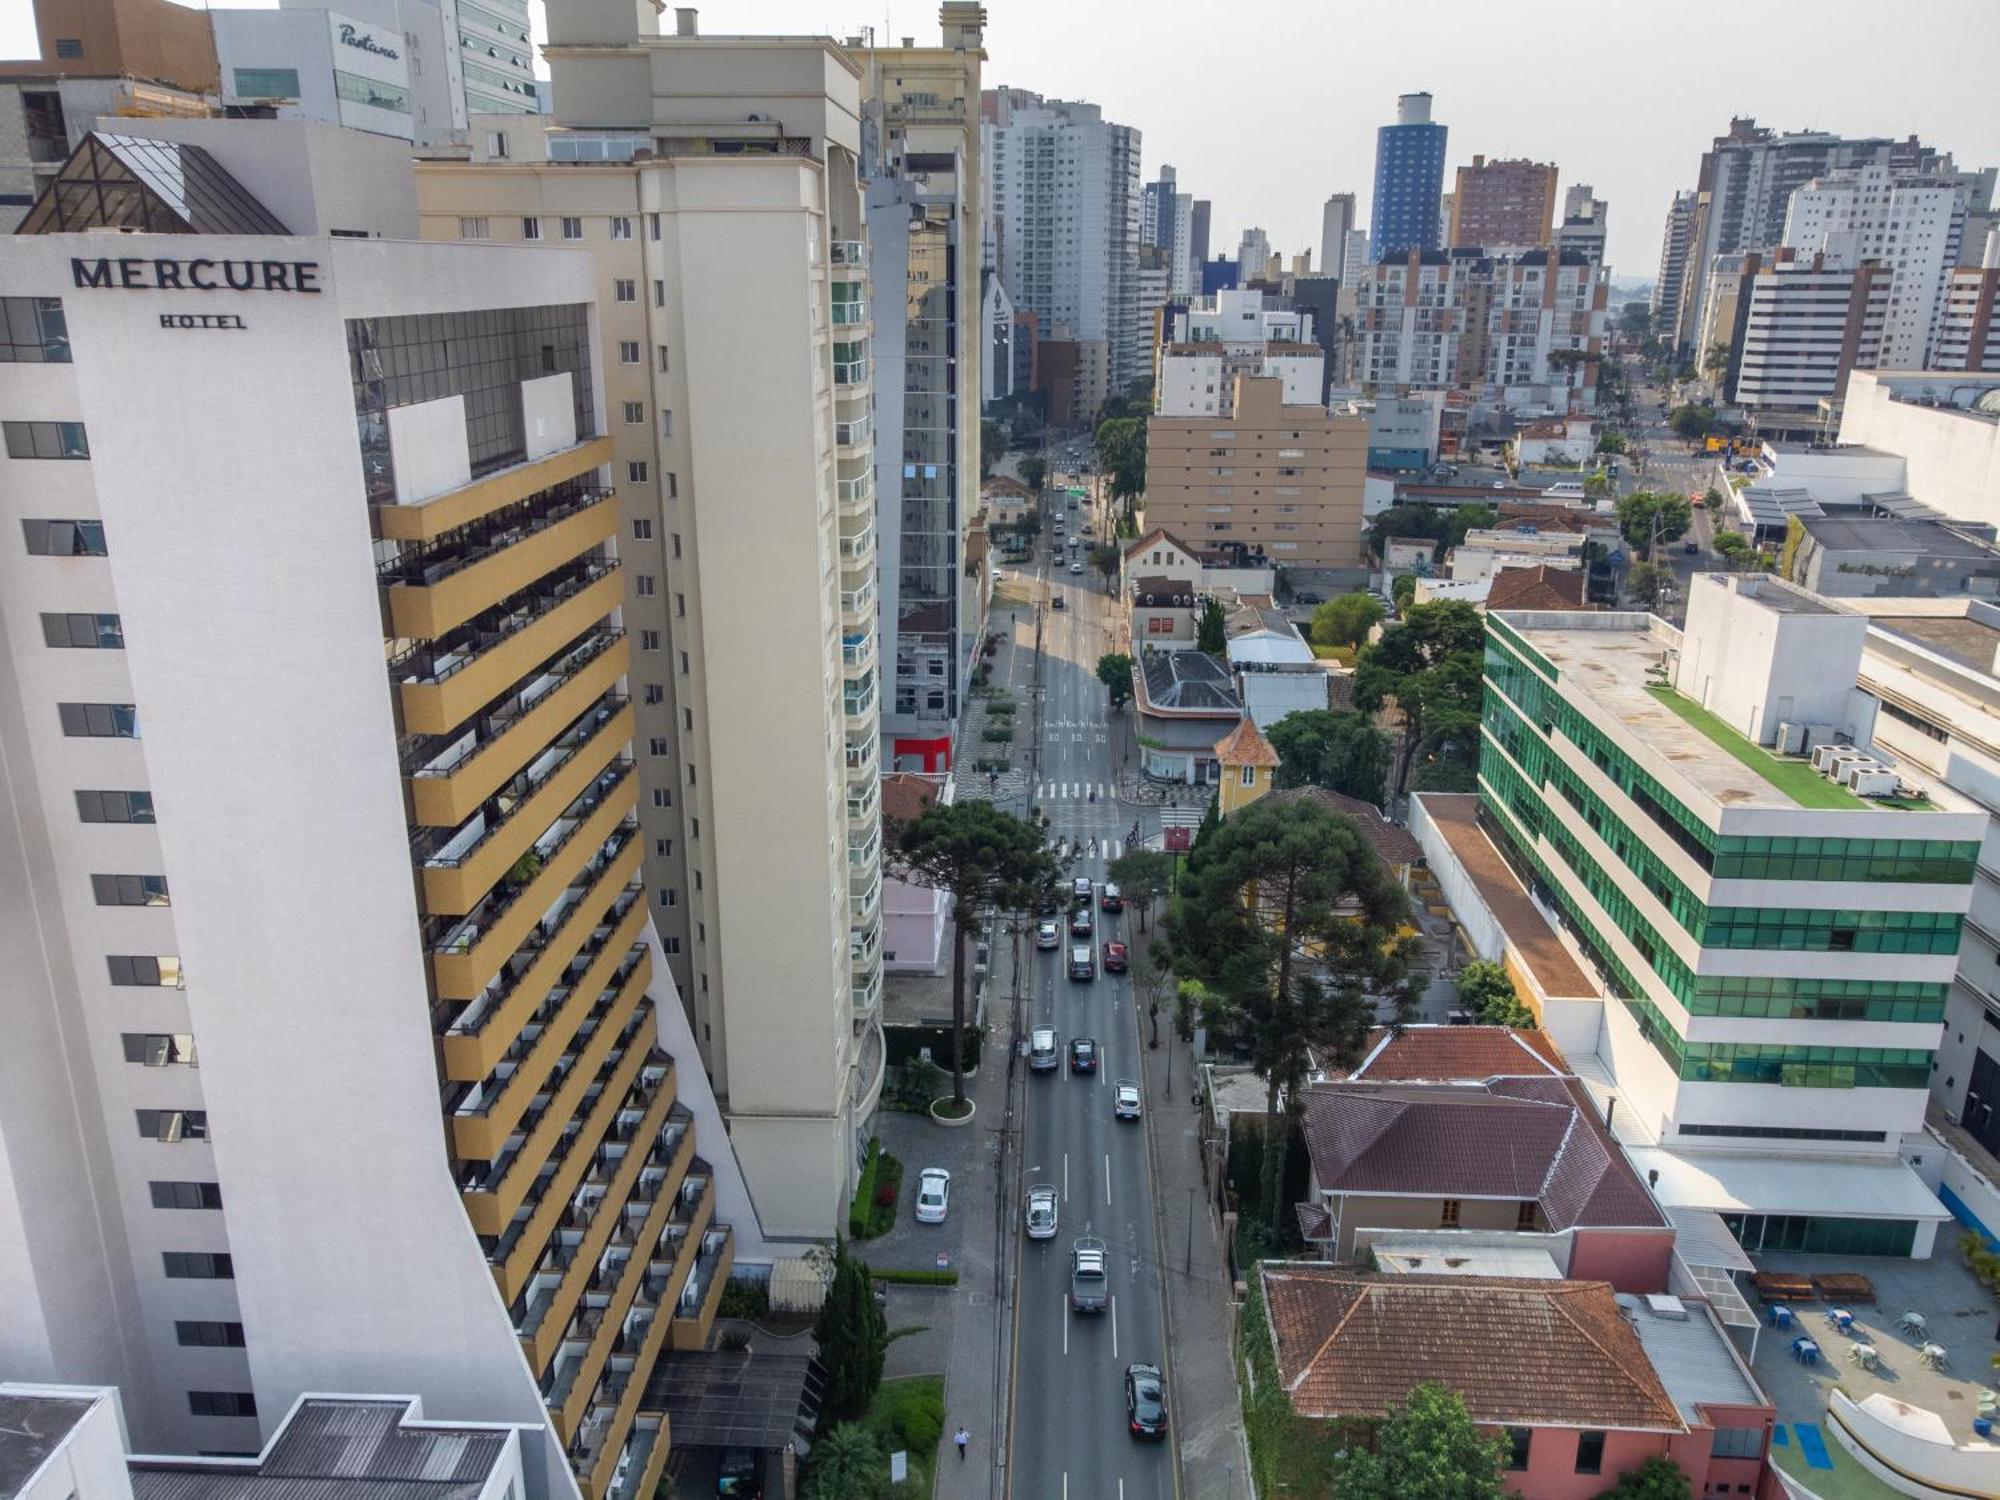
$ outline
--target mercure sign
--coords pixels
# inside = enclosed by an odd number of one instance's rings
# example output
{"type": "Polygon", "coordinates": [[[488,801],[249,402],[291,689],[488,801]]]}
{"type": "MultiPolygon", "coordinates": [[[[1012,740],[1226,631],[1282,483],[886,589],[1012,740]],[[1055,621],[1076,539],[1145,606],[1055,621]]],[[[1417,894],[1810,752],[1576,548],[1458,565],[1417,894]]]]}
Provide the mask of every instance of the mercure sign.
{"type": "Polygon", "coordinates": [[[73,284],[79,288],[322,293],[320,263],[312,261],[133,257],[100,257],[95,259],[71,258],[73,284]]]}

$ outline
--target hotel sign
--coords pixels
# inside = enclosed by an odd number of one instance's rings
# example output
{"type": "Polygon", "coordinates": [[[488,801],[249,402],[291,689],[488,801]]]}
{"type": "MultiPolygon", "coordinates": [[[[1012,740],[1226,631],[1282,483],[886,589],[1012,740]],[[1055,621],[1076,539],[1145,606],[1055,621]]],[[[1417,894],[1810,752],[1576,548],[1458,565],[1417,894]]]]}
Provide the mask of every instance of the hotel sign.
{"type": "Polygon", "coordinates": [[[71,258],[73,284],[80,289],[110,289],[291,292],[317,294],[323,292],[320,263],[311,261],[214,259],[210,258],[104,257],[93,259],[71,258]]]}

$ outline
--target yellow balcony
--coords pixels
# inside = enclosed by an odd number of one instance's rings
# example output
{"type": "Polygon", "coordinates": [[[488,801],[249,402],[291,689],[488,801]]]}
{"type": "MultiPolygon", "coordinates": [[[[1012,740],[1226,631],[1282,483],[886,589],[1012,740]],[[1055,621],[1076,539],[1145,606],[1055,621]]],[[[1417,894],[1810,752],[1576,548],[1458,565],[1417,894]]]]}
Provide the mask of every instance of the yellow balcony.
{"type": "Polygon", "coordinates": [[[599,1023],[576,1062],[579,1067],[597,1044],[620,1031],[639,1003],[644,985],[634,989],[630,982],[606,999],[605,993],[621,961],[632,949],[644,927],[647,914],[643,899],[635,899],[607,941],[517,1060],[512,1072],[505,1078],[486,1077],[450,1120],[453,1154],[461,1158],[492,1158],[500,1151],[532,1101],[546,1086],[552,1070],[563,1057],[586,1020],[596,1014],[599,1023]]]}
{"type": "Polygon", "coordinates": [[[410,779],[414,820],[424,826],[453,827],[465,821],[494,792],[533,758],[556,733],[628,673],[630,661],[630,643],[621,636],[612,640],[528,702],[525,692],[498,709],[490,722],[491,736],[414,773],[410,779]]]}
{"type": "Polygon", "coordinates": [[[704,1349],[712,1328],[722,1292],[733,1264],[733,1230],[728,1226],[705,1233],[694,1277],[694,1292],[685,1291],[676,1306],[680,1310],[674,1319],[671,1338],[673,1349],[690,1351],[704,1349]],[[687,1306],[692,1296],[693,1307],[687,1306]]]}
{"type": "MultiPolygon", "coordinates": [[[[607,1249],[614,1248],[614,1236],[633,1248],[620,1288],[629,1277],[633,1291],[623,1294],[627,1308],[643,1277],[646,1264],[667,1223],[679,1185],[693,1156],[693,1128],[684,1133],[683,1147],[652,1202],[635,1227],[627,1231],[633,1184],[649,1152],[646,1143],[656,1136],[672,1104],[664,1089],[647,1109],[613,1183],[595,1213],[575,1257],[535,1329],[521,1338],[532,1370],[545,1370],[561,1344],[584,1290],[607,1249]]],[[[604,1320],[613,1334],[623,1311],[604,1320]]]]}
{"type": "Polygon", "coordinates": [[[613,442],[603,435],[533,461],[521,463],[485,476],[462,487],[418,503],[380,505],[373,511],[377,537],[402,541],[428,541],[563,482],[583,475],[613,461],[613,442]]]}
{"type": "Polygon", "coordinates": [[[396,683],[406,733],[444,733],[452,730],[564,646],[607,618],[623,601],[623,575],[614,565],[602,565],[575,587],[529,600],[499,627],[458,648],[442,653],[426,649],[389,669],[396,683]]]}
{"type": "Polygon", "coordinates": [[[489,540],[468,543],[463,552],[430,565],[417,574],[430,582],[391,582],[387,587],[392,636],[433,641],[612,536],[618,527],[617,502],[610,492],[595,492],[596,498],[546,523],[526,522],[518,537],[505,532],[489,540]]]}
{"type": "Polygon", "coordinates": [[[616,1478],[616,1467],[610,1489],[601,1495],[585,1486],[586,1500],[645,1500],[654,1494],[662,1476],[670,1448],[670,1422],[666,1413],[642,1410],[635,1417],[626,1445],[630,1455],[630,1463],[620,1462],[626,1474],[622,1481],[616,1478]]]}
{"type": "MultiPolygon", "coordinates": [[[[592,1039],[591,1059],[574,1069],[495,1181],[461,1193],[476,1234],[502,1235],[534,1187],[541,1167],[546,1164],[617,1036],[607,1031],[592,1039]]],[[[538,1235],[532,1220],[526,1238],[546,1240],[547,1230],[588,1166],[590,1155],[643,1065],[655,1032],[652,1017],[646,1013],[632,1040],[604,1080],[597,1101],[582,1122],[543,1194],[537,1213],[548,1216],[538,1235]]],[[[650,959],[639,963],[630,982],[642,989],[650,976],[650,959]]]]}
{"type": "MultiPolygon", "coordinates": [[[[606,718],[572,729],[573,743],[558,747],[565,753],[536,783],[519,788],[519,799],[496,821],[489,824],[461,849],[462,832],[425,859],[421,873],[426,909],[435,914],[461,915],[470,912],[547,832],[571,803],[576,803],[631,741],[635,713],[627,701],[606,718]]],[[[612,788],[605,787],[602,796],[607,799],[612,788]]]]}

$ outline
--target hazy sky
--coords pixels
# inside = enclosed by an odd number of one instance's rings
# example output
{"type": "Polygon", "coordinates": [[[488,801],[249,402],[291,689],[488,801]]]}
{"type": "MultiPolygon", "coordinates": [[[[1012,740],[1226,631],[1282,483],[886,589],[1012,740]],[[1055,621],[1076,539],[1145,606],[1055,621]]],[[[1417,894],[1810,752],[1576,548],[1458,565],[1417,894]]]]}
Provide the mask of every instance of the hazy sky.
{"type": "MultiPolygon", "coordinates": [[[[1654,275],[1664,214],[1674,190],[1691,185],[1703,147],[1738,113],[1779,129],[1829,128],[1851,134],[1920,135],[1970,167],[2000,163],[2000,106],[1992,92],[1991,65],[2000,54],[2000,0],[1819,0],[1805,8],[1745,4],[1446,0],[1411,6],[1376,0],[1280,0],[1258,6],[1147,0],[989,0],[986,80],[1098,103],[1108,116],[1143,131],[1143,176],[1174,163],[1182,190],[1214,201],[1210,251],[1232,253],[1244,225],[1260,224],[1287,255],[1318,241],[1321,202],[1332,191],[1355,191],[1366,225],[1376,127],[1392,119],[1397,94],[1425,89],[1435,95],[1434,118],[1450,128],[1447,173],[1476,153],[1555,161],[1562,186],[1587,181],[1610,203],[1610,260],[1618,276],[1654,275]]],[[[891,0],[871,11],[865,0],[710,0],[700,15],[703,31],[851,33],[872,23],[883,36],[938,37],[934,0],[891,0]]],[[[34,56],[31,0],[0,0],[0,57],[34,56]]]]}

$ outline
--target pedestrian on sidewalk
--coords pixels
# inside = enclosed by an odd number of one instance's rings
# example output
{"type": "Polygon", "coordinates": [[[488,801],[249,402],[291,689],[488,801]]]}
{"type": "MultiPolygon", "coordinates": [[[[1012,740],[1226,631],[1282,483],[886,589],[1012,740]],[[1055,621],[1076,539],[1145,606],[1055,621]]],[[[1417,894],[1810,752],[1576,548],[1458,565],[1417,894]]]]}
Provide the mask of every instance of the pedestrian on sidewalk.
{"type": "Polygon", "coordinates": [[[969,1442],[969,1432],[962,1424],[956,1431],[954,1439],[961,1461],[965,1461],[969,1442]]]}

